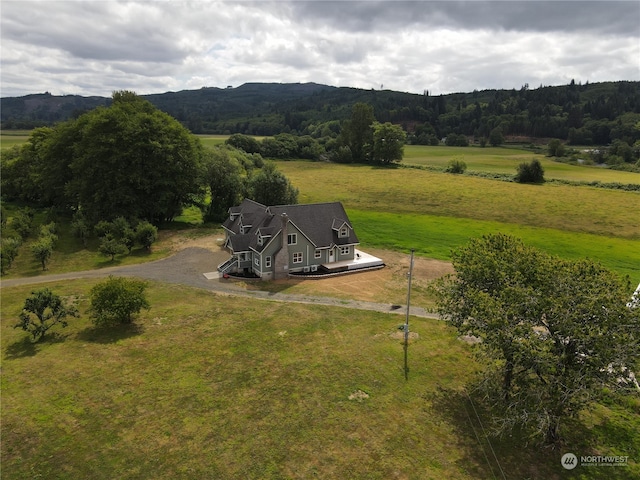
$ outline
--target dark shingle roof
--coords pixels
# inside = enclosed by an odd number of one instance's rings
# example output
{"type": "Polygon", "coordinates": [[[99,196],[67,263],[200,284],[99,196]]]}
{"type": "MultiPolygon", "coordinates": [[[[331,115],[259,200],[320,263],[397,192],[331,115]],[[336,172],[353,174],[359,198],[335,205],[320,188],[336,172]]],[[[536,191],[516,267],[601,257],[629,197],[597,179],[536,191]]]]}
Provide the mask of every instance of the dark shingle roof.
{"type": "Polygon", "coordinates": [[[247,251],[250,247],[259,251],[264,247],[257,244],[258,234],[273,237],[279,233],[282,227],[281,218],[282,214],[286,214],[291,222],[318,248],[327,248],[333,245],[350,245],[359,243],[352,226],[344,209],[340,202],[294,205],[284,205],[267,207],[249,199],[245,199],[242,204],[229,210],[231,216],[223,223],[223,227],[231,233],[229,240],[231,248],[235,252],[247,251]],[[344,225],[348,226],[348,235],[344,237],[338,237],[339,229],[344,225]]]}

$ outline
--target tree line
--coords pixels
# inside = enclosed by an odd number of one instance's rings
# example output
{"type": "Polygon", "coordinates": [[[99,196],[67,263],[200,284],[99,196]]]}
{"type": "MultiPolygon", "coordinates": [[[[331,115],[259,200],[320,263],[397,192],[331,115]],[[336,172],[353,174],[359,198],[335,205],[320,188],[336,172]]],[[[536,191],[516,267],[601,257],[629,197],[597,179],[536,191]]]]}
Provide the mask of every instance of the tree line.
{"type": "MultiPolygon", "coordinates": [[[[222,221],[230,208],[247,196],[265,204],[296,204],[298,192],[284,175],[258,153],[250,153],[229,145],[205,149],[199,140],[177,121],[132,92],[115,92],[110,107],[101,106],[74,119],[49,127],[34,129],[26,143],[3,152],[1,161],[2,175],[0,182],[3,201],[9,201],[48,211],[51,217],[66,216],[69,220],[72,233],[86,245],[87,239],[95,235],[99,240],[99,250],[113,260],[116,255],[128,252],[137,244],[148,250],[157,237],[157,226],[172,220],[188,206],[200,207],[206,221],[222,221]]],[[[2,273],[10,267],[25,239],[33,233],[33,209],[24,209],[11,216],[2,207],[2,273]]],[[[42,228],[39,237],[30,247],[44,270],[56,243],[55,222],[42,228]]]]}
{"type": "MultiPolygon", "coordinates": [[[[581,84],[571,80],[569,85],[532,88],[527,84],[518,89],[504,90],[488,90],[433,96],[427,90],[421,95],[383,90],[367,90],[351,88],[338,88],[314,84],[246,84],[234,89],[203,88],[199,90],[145,96],[153,105],[177,119],[194,133],[235,134],[270,136],[282,133],[318,138],[339,136],[339,123],[348,119],[355,103],[371,104],[377,121],[401,125],[408,135],[410,143],[429,144],[432,135],[439,139],[461,134],[478,142],[488,138],[493,129],[499,128],[506,137],[556,138],[573,145],[607,145],[617,140],[632,146],[640,137],[634,127],[640,119],[640,82],[625,81],[581,84]]],[[[84,109],[94,108],[101,100],[95,97],[85,99],[40,95],[30,99],[29,108],[24,98],[2,98],[2,129],[39,127],[77,115],[84,109]]]]}

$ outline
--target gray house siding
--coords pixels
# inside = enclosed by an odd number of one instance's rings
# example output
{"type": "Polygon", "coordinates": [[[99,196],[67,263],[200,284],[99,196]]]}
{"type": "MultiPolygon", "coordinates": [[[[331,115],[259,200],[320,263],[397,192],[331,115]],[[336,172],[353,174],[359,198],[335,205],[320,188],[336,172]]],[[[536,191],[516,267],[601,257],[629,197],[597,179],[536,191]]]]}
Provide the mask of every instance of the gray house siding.
{"type": "Polygon", "coordinates": [[[237,262],[227,261],[219,267],[223,273],[252,273],[264,279],[274,279],[286,277],[290,273],[316,271],[320,265],[353,260],[355,256],[355,248],[359,243],[342,205],[338,202],[319,204],[273,206],[268,207],[247,199],[239,206],[230,208],[230,217],[223,224],[226,234],[225,246],[237,262]]]}

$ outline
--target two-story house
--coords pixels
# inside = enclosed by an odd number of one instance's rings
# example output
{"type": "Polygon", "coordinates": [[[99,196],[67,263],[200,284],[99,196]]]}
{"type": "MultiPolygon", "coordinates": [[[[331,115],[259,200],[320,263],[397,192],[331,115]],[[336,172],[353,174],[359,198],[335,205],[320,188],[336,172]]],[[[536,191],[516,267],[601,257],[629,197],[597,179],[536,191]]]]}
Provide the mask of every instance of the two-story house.
{"type": "Polygon", "coordinates": [[[383,261],[355,249],[359,242],[341,202],[313,204],[266,206],[246,198],[241,205],[229,209],[229,218],[222,224],[226,234],[224,247],[231,253],[232,257],[217,268],[221,273],[251,275],[267,280],[284,278],[291,274],[349,271],[366,268],[380,268],[384,266],[383,261]]]}

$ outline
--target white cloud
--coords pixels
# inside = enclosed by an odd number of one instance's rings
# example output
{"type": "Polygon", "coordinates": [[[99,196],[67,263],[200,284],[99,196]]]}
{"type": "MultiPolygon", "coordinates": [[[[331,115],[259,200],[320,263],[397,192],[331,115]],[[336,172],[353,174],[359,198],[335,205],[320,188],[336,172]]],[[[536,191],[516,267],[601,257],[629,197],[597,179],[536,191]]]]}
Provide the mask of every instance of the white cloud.
{"type": "Polygon", "coordinates": [[[640,80],[640,2],[616,2],[568,1],[544,2],[401,2],[329,2],[325,1],[289,2],[67,1],[45,2],[3,0],[1,18],[2,97],[49,91],[55,94],[110,95],[113,90],[128,89],[143,94],[213,86],[238,85],[247,82],[313,82],[364,88],[383,88],[420,93],[426,88],[433,94],[491,88],[518,88],[525,83],[551,85],[570,81],[640,80]]]}

